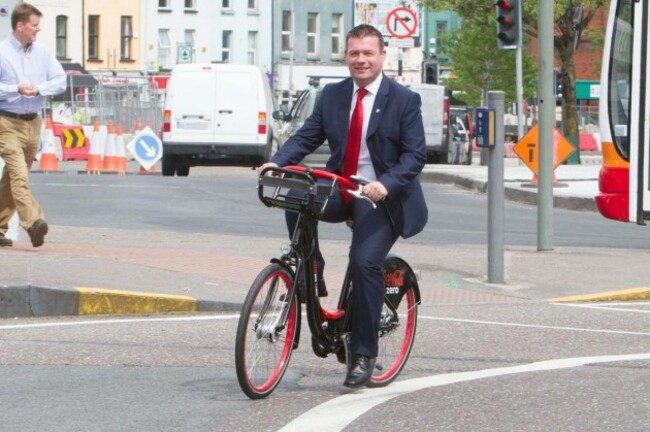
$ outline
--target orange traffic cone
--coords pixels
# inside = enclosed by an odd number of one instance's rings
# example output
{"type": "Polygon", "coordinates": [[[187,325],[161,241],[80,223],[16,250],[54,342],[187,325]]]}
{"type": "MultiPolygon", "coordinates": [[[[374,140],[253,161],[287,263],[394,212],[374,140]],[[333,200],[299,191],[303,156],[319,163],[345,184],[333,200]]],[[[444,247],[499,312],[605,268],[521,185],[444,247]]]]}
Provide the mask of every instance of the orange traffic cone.
{"type": "Polygon", "coordinates": [[[100,131],[100,124],[99,119],[96,118],[93,125],[93,130],[90,141],[90,147],[87,162],[85,173],[90,174],[99,174],[102,168],[102,156],[101,145],[100,141],[102,138],[100,131]]]}
{"type": "Polygon", "coordinates": [[[110,120],[107,125],[107,134],[106,143],[102,165],[101,173],[113,173],[113,174],[118,172],[118,168],[116,156],[116,148],[115,143],[116,139],[116,135],[113,129],[113,124],[110,120]]]}
{"type": "Polygon", "coordinates": [[[39,167],[39,171],[44,172],[56,172],[59,170],[58,165],[58,161],[56,153],[55,140],[52,123],[50,116],[47,116],[45,123],[45,137],[43,140],[39,167]]]}
{"type": "Polygon", "coordinates": [[[115,150],[116,166],[118,174],[125,174],[127,170],[127,165],[125,145],[124,141],[122,124],[118,122],[117,129],[117,134],[115,140],[115,150]]]}

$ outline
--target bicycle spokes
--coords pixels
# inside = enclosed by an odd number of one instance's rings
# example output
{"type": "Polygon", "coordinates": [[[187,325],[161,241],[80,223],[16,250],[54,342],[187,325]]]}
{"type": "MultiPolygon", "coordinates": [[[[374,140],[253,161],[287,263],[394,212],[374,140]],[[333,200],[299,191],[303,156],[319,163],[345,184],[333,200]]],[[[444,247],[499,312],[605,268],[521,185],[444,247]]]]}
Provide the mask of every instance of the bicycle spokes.
{"type": "Polygon", "coordinates": [[[299,305],[292,293],[293,287],[292,275],[283,267],[277,264],[272,264],[263,270],[253,283],[243,307],[237,331],[235,354],[237,374],[240,387],[251,398],[256,399],[265,397],[272,392],[283,376],[290,359],[299,319],[299,305]]]}

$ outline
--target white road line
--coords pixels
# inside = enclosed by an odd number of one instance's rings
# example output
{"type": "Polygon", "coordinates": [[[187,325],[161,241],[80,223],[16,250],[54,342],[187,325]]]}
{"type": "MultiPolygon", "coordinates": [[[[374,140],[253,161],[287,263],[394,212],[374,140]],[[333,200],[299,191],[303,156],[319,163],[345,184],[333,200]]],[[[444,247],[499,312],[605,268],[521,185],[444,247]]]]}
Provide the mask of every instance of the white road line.
{"type": "MultiPolygon", "coordinates": [[[[24,329],[33,328],[43,328],[65,326],[75,326],[98,325],[130,323],[163,322],[168,321],[172,322],[239,319],[239,314],[230,314],[228,315],[210,315],[188,316],[169,316],[134,318],[118,318],[96,319],[91,320],[44,322],[38,323],[7,325],[0,325],[0,330],[24,329]]],[[[584,332],[589,332],[607,334],[636,335],[639,336],[650,336],[650,332],[641,332],[583,328],[526,324],[522,323],[513,323],[493,321],[477,320],[419,315],[418,318],[423,320],[457,322],[470,324],[493,325],[511,327],[534,328],[552,330],[584,332]]],[[[302,316],[307,316],[304,312],[302,316]]]]}
{"type": "Polygon", "coordinates": [[[644,305],[650,305],[650,301],[614,301],[610,302],[598,302],[598,305],[612,306],[613,305],[621,305],[621,306],[625,305],[629,306],[644,305]]]}
{"type": "Polygon", "coordinates": [[[590,309],[607,310],[622,312],[646,313],[650,313],[650,309],[635,309],[624,307],[617,307],[601,305],[589,304],[574,304],[568,303],[564,304],[560,303],[556,303],[555,305],[562,306],[580,308],[590,309]]]}
{"type": "Polygon", "coordinates": [[[431,376],[396,382],[386,387],[378,389],[369,389],[365,388],[330,400],[307,411],[282,428],[279,432],[287,432],[308,430],[314,432],[322,431],[327,432],[340,431],[369,410],[378,405],[400,396],[427,388],[442,386],[479,379],[523,373],[564,369],[584,366],[590,364],[613,362],[641,360],[650,360],[650,353],[586,357],[547,360],[523,365],[481,370],[477,371],[453,373],[431,376]]]}
{"type": "Polygon", "coordinates": [[[0,330],[6,330],[55,327],[74,326],[99,325],[112,324],[134,323],[157,322],[166,322],[171,321],[175,322],[186,321],[224,320],[239,318],[239,314],[231,315],[186,316],[176,317],[158,317],[136,318],[114,318],[102,320],[92,320],[57,322],[50,322],[10,325],[6,325],[0,326],[0,330]]]}
{"type": "Polygon", "coordinates": [[[566,331],[587,332],[610,334],[635,335],[650,336],[650,332],[621,331],[616,330],[581,328],[572,327],[554,326],[538,325],[518,323],[513,323],[493,321],[473,320],[467,319],[451,318],[424,316],[418,316],[419,319],[443,321],[466,323],[472,324],[493,325],[513,327],[532,328],[566,331]]]}

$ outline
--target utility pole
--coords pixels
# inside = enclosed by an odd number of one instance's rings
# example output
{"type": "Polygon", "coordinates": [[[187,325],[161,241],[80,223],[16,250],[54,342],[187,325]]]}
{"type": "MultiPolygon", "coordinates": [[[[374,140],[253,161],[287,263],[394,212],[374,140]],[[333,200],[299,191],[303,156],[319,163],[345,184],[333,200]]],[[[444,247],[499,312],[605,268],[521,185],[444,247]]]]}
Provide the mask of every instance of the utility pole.
{"type": "Polygon", "coordinates": [[[554,57],[554,0],[543,0],[538,2],[538,58],[539,80],[538,89],[539,111],[539,141],[538,145],[539,159],[538,202],[538,228],[537,233],[538,251],[553,250],[553,244],[553,144],[554,140],[553,131],[555,120],[554,73],[553,61],[554,57]]]}

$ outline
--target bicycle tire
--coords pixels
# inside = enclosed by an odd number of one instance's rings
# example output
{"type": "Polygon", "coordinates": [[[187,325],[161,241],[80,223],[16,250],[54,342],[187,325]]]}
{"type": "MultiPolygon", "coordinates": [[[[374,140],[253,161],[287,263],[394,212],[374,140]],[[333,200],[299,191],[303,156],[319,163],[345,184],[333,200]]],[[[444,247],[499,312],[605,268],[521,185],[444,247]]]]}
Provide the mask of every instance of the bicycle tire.
{"type": "Polygon", "coordinates": [[[297,332],[300,313],[300,304],[292,294],[294,277],[290,270],[275,262],[263,269],[252,283],[242,309],[236,333],[235,360],[238,382],[243,392],[251,399],[260,399],[270,395],[280,382],[288,366],[297,332]],[[285,327],[278,328],[278,320],[285,308],[289,308],[285,327]]]}
{"type": "Polygon", "coordinates": [[[367,384],[368,387],[382,387],[388,385],[400,374],[408,359],[414,342],[417,325],[417,307],[420,301],[419,287],[414,272],[406,262],[397,257],[389,257],[384,263],[384,276],[386,284],[385,298],[380,321],[379,348],[377,363],[381,368],[375,368],[371,377],[367,384]]]}

